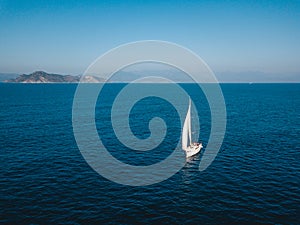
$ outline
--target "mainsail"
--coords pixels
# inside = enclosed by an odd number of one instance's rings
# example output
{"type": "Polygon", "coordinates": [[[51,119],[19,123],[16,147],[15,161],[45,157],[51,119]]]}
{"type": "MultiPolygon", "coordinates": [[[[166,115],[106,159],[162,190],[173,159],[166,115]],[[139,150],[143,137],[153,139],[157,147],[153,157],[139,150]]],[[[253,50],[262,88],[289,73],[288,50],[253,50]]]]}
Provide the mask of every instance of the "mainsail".
{"type": "Polygon", "coordinates": [[[185,150],[186,150],[189,145],[190,145],[192,141],[191,134],[192,134],[191,131],[191,100],[189,100],[189,105],[186,117],[184,123],[182,133],[182,149],[185,150]]]}

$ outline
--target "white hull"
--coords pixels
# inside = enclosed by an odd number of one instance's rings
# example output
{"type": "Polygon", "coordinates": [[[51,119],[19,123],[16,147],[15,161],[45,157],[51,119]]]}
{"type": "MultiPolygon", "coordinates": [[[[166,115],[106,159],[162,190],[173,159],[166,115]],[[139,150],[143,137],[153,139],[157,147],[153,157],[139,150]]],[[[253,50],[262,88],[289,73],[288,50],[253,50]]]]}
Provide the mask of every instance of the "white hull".
{"type": "Polygon", "coordinates": [[[185,149],[186,154],[186,158],[193,156],[200,152],[203,147],[201,143],[198,145],[192,145],[187,147],[187,149],[185,149]]]}

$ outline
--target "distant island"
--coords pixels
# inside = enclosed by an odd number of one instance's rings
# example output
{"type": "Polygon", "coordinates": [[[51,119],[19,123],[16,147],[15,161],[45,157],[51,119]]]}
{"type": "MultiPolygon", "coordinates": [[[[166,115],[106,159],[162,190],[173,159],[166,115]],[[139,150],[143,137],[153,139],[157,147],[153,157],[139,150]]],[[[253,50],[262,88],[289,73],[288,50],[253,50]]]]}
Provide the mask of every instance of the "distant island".
{"type": "MultiPolygon", "coordinates": [[[[8,83],[77,83],[80,81],[81,77],[80,75],[76,76],[70,75],[50,74],[43,71],[37,71],[30,74],[23,74],[15,78],[11,79],[4,80],[3,82],[8,83]]],[[[81,82],[90,83],[100,83],[105,81],[105,79],[93,76],[84,76],[81,82]]]]}

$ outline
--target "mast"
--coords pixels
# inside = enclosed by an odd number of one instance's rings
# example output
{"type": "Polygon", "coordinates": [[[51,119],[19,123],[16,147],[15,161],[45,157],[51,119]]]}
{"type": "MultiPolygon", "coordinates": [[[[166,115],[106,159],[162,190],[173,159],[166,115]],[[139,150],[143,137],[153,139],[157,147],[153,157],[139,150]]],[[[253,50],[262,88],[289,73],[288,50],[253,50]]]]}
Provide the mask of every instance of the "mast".
{"type": "Polygon", "coordinates": [[[192,138],[191,123],[191,100],[189,97],[189,103],[188,116],[189,120],[188,121],[188,131],[190,146],[192,143],[192,138]]]}

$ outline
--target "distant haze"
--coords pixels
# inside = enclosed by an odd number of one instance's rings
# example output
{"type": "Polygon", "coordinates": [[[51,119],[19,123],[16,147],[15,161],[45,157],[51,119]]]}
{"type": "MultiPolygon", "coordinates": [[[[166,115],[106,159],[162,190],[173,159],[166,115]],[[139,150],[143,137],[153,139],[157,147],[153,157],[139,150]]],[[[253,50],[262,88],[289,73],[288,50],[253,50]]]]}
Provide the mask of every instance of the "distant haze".
{"type": "MultiPolygon", "coordinates": [[[[254,71],[252,72],[244,72],[240,73],[232,72],[215,73],[217,80],[221,83],[300,83],[300,74],[296,73],[297,74],[271,74],[260,72],[254,71]]],[[[114,76],[112,78],[109,82],[129,82],[146,76],[150,76],[147,82],[157,82],[157,79],[151,77],[160,76],[162,76],[175,82],[192,82],[192,80],[182,74],[182,73],[170,70],[153,70],[151,71],[130,71],[126,72],[122,71],[118,73],[114,76]]],[[[6,74],[0,73],[0,82],[11,79],[14,79],[20,76],[19,74],[6,74]]],[[[101,76],[97,76],[97,77],[101,79],[101,76]]],[[[74,77],[77,75],[73,75],[74,77]]]]}

